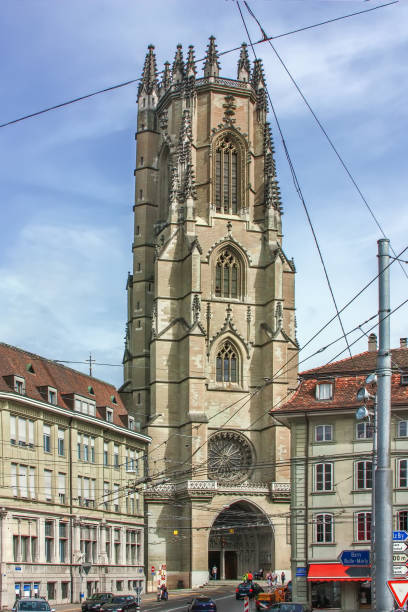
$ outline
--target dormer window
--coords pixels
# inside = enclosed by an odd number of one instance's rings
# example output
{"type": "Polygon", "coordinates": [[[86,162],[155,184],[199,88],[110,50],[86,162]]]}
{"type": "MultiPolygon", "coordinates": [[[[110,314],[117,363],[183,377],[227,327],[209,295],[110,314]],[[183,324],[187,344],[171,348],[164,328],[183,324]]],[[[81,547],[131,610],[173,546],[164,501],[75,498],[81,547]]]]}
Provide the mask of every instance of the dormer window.
{"type": "Polygon", "coordinates": [[[128,419],[128,426],[129,430],[134,431],[135,431],[135,422],[133,417],[129,416],[128,419]]]}
{"type": "Polygon", "coordinates": [[[110,423],[113,423],[113,410],[108,408],[106,408],[106,421],[110,423]]]}
{"type": "Polygon", "coordinates": [[[333,383],[320,383],[316,385],[316,399],[319,400],[331,400],[333,397],[333,383]]]}
{"type": "Polygon", "coordinates": [[[24,395],[25,395],[25,379],[22,377],[14,376],[14,391],[19,394],[24,395]]]}
{"type": "Polygon", "coordinates": [[[408,374],[401,374],[400,380],[400,384],[404,386],[407,385],[408,385],[408,374]]]}
{"type": "Polygon", "coordinates": [[[57,390],[53,388],[49,387],[48,388],[48,403],[55,405],[57,405],[57,390]]]}
{"type": "Polygon", "coordinates": [[[92,386],[88,386],[88,390],[89,394],[94,395],[95,395],[94,388],[92,386]]]}

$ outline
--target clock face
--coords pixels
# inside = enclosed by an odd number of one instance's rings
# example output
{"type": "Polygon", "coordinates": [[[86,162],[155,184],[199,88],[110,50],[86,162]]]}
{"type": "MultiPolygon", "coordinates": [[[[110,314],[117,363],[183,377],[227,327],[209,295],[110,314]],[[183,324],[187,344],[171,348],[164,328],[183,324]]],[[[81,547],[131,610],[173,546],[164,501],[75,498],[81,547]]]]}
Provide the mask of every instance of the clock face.
{"type": "Polygon", "coordinates": [[[254,461],[254,456],[251,444],[247,438],[238,432],[230,431],[219,431],[210,438],[208,444],[208,474],[209,478],[225,484],[238,484],[244,482],[250,475],[254,461]]]}

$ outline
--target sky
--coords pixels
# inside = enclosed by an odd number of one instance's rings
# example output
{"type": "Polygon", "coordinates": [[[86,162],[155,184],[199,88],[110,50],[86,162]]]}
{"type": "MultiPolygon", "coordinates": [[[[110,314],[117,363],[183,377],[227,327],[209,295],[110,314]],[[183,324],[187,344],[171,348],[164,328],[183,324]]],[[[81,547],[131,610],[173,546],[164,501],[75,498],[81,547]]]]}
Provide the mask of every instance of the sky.
{"type": "MultiPolygon", "coordinates": [[[[48,358],[73,362],[73,367],[88,372],[88,356],[105,366],[93,364],[94,376],[121,386],[126,312],[126,277],[131,268],[137,84],[133,84],[0,129],[0,340],[48,358]]],[[[148,44],[155,44],[159,71],[166,60],[173,61],[177,43],[194,44],[197,58],[203,58],[210,34],[215,36],[219,52],[231,49],[248,40],[234,0],[152,0],[145,2],[134,0],[2,0],[0,26],[0,124],[100,89],[140,77],[148,44]]],[[[408,78],[407,3],[399,2],[381,9],[275,39],[273,44],[340,153],[397,254],[408,246],[406,135],[408,131],[408,78]]],[[[269,44],[258,44],[255,51],[263,60],[268,88],[316,233],[339,309],[377,275],[377,240],[383,236],[269,44]]],[[[309,340],[336,313],[305,212],[294,187],[277,128],[271,115],[283,209],[284,252],[296,263],[296,304],[301,370],[348,356],[344,339],[316,354],[342,334],[337,319],[309,344],[309,340]]],[[[271,37],[381,4],[378,0],[253,0],[248,3],[271,37]]],[[[347,333],[375,315],[378,309],[377,280],[341,316],[347,333]]],[[[407,263],[391,265],[391,308],[395,308],[408,298],[407,263]]],[[[391,316],[391,346],[399,346],[400,338],[408,336],[407,304],[391,316]]],[[[237,51],[221,56],[221,76],[236,78],[237,51]]],[[[359,331],[349,335],[352,355],[367,350],[367,338],[359,331]]],[[[253,41],[262,38],[258,26],[241,5],[253,41]]],[[[376,322],[374,318],[362,328],[369,334],[376,322]]],[[[408,250],[401,258],[408,261],[408,250]]]]}

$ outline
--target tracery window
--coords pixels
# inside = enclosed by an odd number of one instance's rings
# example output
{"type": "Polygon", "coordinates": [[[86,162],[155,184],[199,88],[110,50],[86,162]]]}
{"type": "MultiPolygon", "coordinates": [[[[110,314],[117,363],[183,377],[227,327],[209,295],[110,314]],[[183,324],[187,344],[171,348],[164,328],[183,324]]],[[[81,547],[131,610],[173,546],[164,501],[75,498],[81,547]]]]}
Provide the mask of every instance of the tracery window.
{"type": "Polygon", "coordinates": [[[217,259],[215,274],[215,294],[217,297],[238,298],[240,291],[241,274],[240,263],[238,259],[230,249],[227,248],[222,250],[217,259]]]}
{"type": "Polygon", "coordinates": [[[216,382],[229,382],[238,383],[238,359],[237,352],[233,345],[228,341],[226,341],[217,353],[216,362],[216,382]]]}
{"type": "Polygon", "coordinates": [[[215,195],[216,211],[227,214],[237,214],[238,210],[238,154],[236,146],[230,136],[227,133],[218,143],[216,149],[215,195]]]}

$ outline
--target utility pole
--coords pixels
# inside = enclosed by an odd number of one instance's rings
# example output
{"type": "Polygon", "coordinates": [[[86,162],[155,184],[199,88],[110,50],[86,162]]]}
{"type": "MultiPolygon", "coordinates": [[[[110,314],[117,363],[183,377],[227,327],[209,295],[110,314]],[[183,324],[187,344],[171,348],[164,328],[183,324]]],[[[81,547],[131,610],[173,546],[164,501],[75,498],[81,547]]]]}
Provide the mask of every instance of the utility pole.
{"type": "Polygon", "coordinates": [[[377,399],[378,403],[377,418],[377,465],[375,471],[375,545],[376,551],[375,562],[376,612],[390,612],[393,608],[393,598],[386,581],[392,579],[392,494],[391,490],[392,474],[390,463],[390,433],[391,411],[391,365],[390,342],[390,294],[389,271],[389,239],[379,239],[378,244],[379,296],[379,347],[377,357],[377,399]]]}

